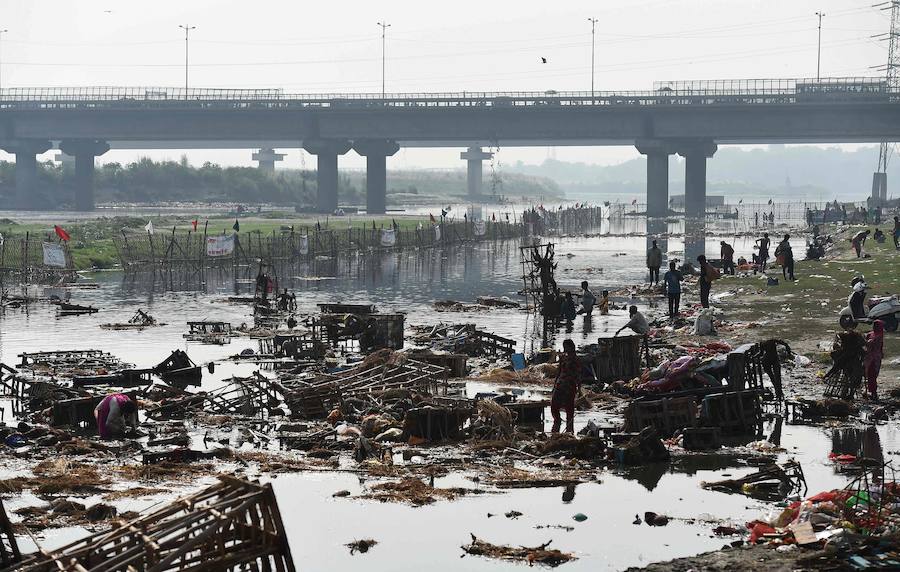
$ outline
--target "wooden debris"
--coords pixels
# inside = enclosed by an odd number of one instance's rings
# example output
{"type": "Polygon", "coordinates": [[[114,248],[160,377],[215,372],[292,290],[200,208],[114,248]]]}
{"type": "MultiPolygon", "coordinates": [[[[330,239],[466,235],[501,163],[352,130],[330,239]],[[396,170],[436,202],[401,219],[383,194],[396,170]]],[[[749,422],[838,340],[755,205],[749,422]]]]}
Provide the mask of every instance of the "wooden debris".
{"type": "Polygon", "coordinates": [[[470,533],[472,540],[471,545],[461,547],[468,554],[504,560],[526,562],[530,565],[537,564],[554,567],[576,559],[574,555],[554,549],[547,549],[552,541],[536,547],[517,547],[492,544],[479,539],[470,533]]]}
{"type": "Polygon", "coordinates": [[[109,531],[95,534],[53,551],[41,551],[8,570],[27,572],[48,572],[52,570],[109,571],[126,572],[132,570],[176,571],[197,570],[233,570],[258,569],[291,572],[295,570],[278,507],[271,485],[261,485],[229,477],[220,477],[219,483],[140,518],[123,523],[109,531]]]}

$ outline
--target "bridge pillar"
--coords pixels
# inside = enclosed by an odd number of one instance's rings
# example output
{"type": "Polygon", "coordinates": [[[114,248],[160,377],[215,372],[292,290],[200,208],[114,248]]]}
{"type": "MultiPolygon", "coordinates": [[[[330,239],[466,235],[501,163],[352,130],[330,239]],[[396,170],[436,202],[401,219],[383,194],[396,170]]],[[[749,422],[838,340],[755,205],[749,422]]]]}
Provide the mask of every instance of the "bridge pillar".
{"type": "Polygon", "coordinates": [[[303,149],[312,154],[317,156],[317,210],[321,213],[333,213],[338,207],[338,156],[347,153],[351,147],[350,142],[345,140],[333,140],[316,139],[303,142],[303,149]]]}
{"type": "Polygon", "coordinates": [[[279,153],[275,153],[274,149],[270,148],[261,148],[260,150],[252,154],[252,160],[257,161],[259,170],[265,173],[270,174],[274,173],[275,169],[275,163],[283,160],[286,154],[279,153]]]}
{"type": "Polygon", "coordinates": [[[706,210],[706,173],[707,169],[706,160],[714,155],[718,146],[713,142],[708,141],[685,142],[680,146],[679,155],[685,158],[685,218],[705,218],[706,210]]]}
{"type": "Polygon", "coordinates": [[[60,150],[64,153],[75,157],[75,211],[89,211],[95,208],[94,194],[94,181],[95,157],[103,154],[109,150],[110,146],[104,141],[89,139],[74,139],[70,140],[63,140],[60,144],[60,150]]]}
{"type": "Polygon", "coordinates": [[[647,174],[646,178],[647,198],[647,217],[664,217],[668,214],[669,174],[669,155],[674,154],[675,150],[670,142],[659,140],[640,140],[636,142],[636,147],[639,152],[647,157],[647,174]]]}
{"type": "Polygon", "coordinates": [[[367,199],[367,214],[384,214],[386,210],[386,158],[393,155],[399,150],[399,146],[395,141],[389,140],[366,139],[354,141],[354,150],[360,155],[366,157],[367,161],[366,183],[367,199]]]}
{"type": "Polygon", "coordinates": [[[479,146],[469,147],[466,151],[460,153],[460,158],[467,161],[467,190],[469,199],[477,200],[481,198],[482,194],[483,172],[483,161],[493,158],[493,152],[485,152],[479,146]]]}
{"type": "Polygon", "coordinates": [[[15,190],[14,207],[20,209],[32,209],[37,208],[36,188],[37,184],[37,155],[48,151],[52,146],[50,142],[45,140],[36,140],[21,139],[4,141],[0,146],[3,150],[16,156],[15,165],[15,190]]]}

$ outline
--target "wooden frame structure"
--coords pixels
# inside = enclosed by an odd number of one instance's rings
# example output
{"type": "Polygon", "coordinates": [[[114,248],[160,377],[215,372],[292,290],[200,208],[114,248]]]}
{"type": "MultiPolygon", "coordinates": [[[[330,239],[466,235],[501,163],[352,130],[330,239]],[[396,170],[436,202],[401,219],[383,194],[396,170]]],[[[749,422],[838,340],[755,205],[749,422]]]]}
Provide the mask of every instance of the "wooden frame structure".
{"type": "Polygon", "coordinates": [[[250,570],[284,572],[295,572],[295,567],[274,493],[270,484],[263,485],[221,475],[219,483],[135,520],[123,523],[106,532],[97,533],[53,551],[43,550],[8,570],[26,572],[76,571],[81,572],[127,572],[139,570],[149,572],[250,570]]]}

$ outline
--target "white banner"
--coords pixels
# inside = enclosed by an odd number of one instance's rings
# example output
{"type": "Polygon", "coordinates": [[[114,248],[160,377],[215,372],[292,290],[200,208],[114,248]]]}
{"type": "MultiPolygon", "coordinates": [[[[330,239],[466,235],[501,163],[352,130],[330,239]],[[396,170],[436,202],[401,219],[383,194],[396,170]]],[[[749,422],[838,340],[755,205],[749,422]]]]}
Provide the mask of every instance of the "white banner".
{"type": "Polygon", "coordinates": [[[207,236],[206,251],[207,255],[211,257],[215,257],[231,255],[234,250],[234,234],[229,235],[207,236]]]}
{"type": "Polygon", "coordinates": [[[438,225],[434,225],[434,230],[435,238],[434,236],[435,241],[440,241],[441,239],[441,227],[438,225]]]}
{"type": "Polygon", "coordinates": [[[602,205],[601,208],[601,219],[609,219],[610,217],[610,211],[611,209],[609,205],[602,205]]]}
{"type": "Polygon", "coordinates": [[[484,236],[486,233],[486,222],[483,220],[476,220],[474,224],[474,232],[476,236],[484,236]]]}
{"type": "Polygon", "coordinates": [[[309,247],[308,236],[298,236],[298,248],[299,254],[304,256],[309,254],[309,247]]]}
{"type": "Polygon", "coordinates": [[[395,246],[396,242],[396,233],[394,229],[382,229],[381,232],[380,242],[381,246],[386,247],[391,247],[395,246]]]}
{"type": "Polygon", "coordinates": [[[43,259],[44,265],[49,266],[62,268],[66,268],[66,262],[65,253],[61,245],[50,243],[42,243],[43,251],[43,259]]]}

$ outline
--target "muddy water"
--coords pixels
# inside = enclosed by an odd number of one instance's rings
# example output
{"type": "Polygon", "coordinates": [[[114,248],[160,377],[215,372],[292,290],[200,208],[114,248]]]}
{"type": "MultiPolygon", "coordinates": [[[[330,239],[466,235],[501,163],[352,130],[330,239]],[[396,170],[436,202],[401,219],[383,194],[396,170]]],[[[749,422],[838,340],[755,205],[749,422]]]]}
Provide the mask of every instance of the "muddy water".
{"type": "MultiPolygon", "coordinates": [[[[580,559],[564,567],[573,570],[612,570],[719,548],[728,540],[711,536],[713,525],[695,519],[741,523],[774,509],[768,502],[701,489],[699,482],[739,476],[753,471],[738,458],[686,470],[665,465],[634,471],[598,471],[597,481],[576,486],[573,493],[562,488],[497,491],[419,508],[350,499],[332,499],[332,493],[345,488],[356,496],[366,487],[353,474],[284,474],[273,481],[299,568],[348,570],[363,566],[368,570],[493,570],[517,566],[473,557],[459,558],[470,533],[494,543],[537,545],[553,539],[553,547],[574,552],[580,559]],[[668,514],[674,521],[661,529],[631,523],[646,511],[668,514]],[[343,544],[367,536],[381,542],[367,554],[351,556],[343,544]],[[510,509],[524,514],[513,521],[502,515],[510,509]],[[573,526],[573,531],[534,527],[542,525],[573,526]],[[578,524],[571,517],[581,511],[589,520],[578,524]]],[[[184,342],[186,320],[224,320],[235,325],[252,322],[250,306],[222,304],[223,296],[248,293],[251,286],[241,277],[209,273],[204,284],[188,284],[173,292],[147,279],[124,278],[120,273],[100,273],[84,276],[100,285],[96,290],[72,290],[73,302],[94,305],[103,310],[92,316],[57,317],[51,307],[42,305],[0,313],[0,361],[14,364],[22,351],[87,348],[104,349],[139,367],[154,365],[175,348],[185,349],[197,364],[217,361],[215,375],[204,374],[204,388],[213,388],[232,375],[248,375],[255,366],[220,361],[257,343],[240,337],[223,347],[184,342]],[[100,323],[127,321],[139,307],[168,325],[139,332],[102,330],[100,323]]],[[[433,300],[452,299],[470,303],[478,295],[515,297],[522,284],[518,244],[512,242],[334,260],[321,260],[287,269],[278,278],[297,293],[301,312],[313,312],[318,302],[374,302],[381,311],[406,311],[408,325],[429,325],[438,322],[470,322],[518,341],[522,350],[536,346],[542,335],[531,316],[520,310],[443,314],[433,310],[433,300]]],[[[646,236],[624,236],[641,230],[641,223],[629,221],[610,236],[557,239],[558,281],[562,287],[574,288],[586,278],[594,290],[611,289],[645,280],[646,236]]],[[[826,457],[836,445],[844,453],[853,436],[833,437],[830,429],[782,426],[779,443],[789,451],[780,457],[801,460],[811,492],[846,485],[848,477],[837,473],[826,457]]],[[[572,336],[580,343],[594,342],[597,337],[614,332],[626,320],[624,311],[613,311],[610,316],[577,323],[572,336]]],[[[734,232],[724,228],[700,241],[672,237],[660,246],[672,257],[683,258],[685,249],[698,248],[716,257],[719,238],[734,232]]],[[[878,429],[878,443],[885,457],[900,448],[900,436],[891,424],[878,429]]],[[[48,531],[44,545],[50,549],[83,534],[81,530],[48,531]]],[[[461,473],[437,480],[436,486],[480,487],[461,473]]],[[[738,256],[750,256],[753,241],[741,238],[733,240],[738,256]]],[[[597,414],[588,413],[578,415],[576,430],[597,414]]],[[[164,499],[153,499],[133,508],[145,508],[164,499]]]]}

